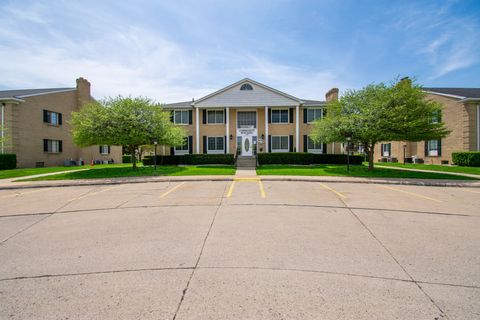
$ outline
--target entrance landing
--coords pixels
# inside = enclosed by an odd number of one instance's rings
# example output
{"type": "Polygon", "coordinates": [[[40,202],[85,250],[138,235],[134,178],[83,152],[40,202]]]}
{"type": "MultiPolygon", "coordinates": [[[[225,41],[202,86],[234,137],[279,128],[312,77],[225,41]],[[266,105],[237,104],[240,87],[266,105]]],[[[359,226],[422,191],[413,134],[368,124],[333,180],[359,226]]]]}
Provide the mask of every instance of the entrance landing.
{"type": "Polygon", "coordinates": [[[255,169],[253,168],[249,169],[251,168],[237,168],[235,175],[235,177],[239,177],[243,178],[248,177],[257,177],[257,174],[255,169]]]}

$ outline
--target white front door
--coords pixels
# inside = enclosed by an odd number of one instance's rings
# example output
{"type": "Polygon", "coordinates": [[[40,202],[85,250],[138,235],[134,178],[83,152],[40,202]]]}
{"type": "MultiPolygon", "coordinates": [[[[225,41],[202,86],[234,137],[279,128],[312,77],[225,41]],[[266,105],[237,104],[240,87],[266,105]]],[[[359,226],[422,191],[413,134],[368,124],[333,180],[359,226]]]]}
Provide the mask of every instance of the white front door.
{"type": "Polygon", "coordinates": [[[242,135],[242,149],[241,156],[252,156],[253,154],[252,150],[253,148],[253,135],[251,134],[246,134],[242,135]]]}

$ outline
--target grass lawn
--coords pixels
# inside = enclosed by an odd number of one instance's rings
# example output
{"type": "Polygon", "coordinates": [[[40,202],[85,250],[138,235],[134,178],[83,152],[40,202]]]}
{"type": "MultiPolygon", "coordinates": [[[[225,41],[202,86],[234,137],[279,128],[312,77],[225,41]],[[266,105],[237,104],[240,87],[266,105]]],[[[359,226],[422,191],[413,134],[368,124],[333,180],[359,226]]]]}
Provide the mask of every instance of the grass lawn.
{"type": "Polygon", "coordinates": [[[12,178],[21,177],[40,174],[65,171],[82,169],[84,168],[88,168],[88,166],[84,166],[82,167],[78,166],[68,167],[61,166],[57,167],[32,168],[11,169],[9,170],[0,170],[0,179],[12,178]]]}
{"type": "Polygon", "coordinates": [[[426,179],[434,179],[477,180],[473,178],[430,172],[424,172],[404,171],[385,168],[375,167],[374,171],[369,172],[367,166],[361,165],[350,166],[350,171],[348,174],[346,165],[325,165],[303,166],[281,165],[263,165],[257,168],[257,175],[286,175],[309,176],[341,176],[364,177],[387,178],[403,178],[426,179]]]}
{"type": "Polygon", "coordinates": [[[437,171],[449,172],[458,173],[475,174],[480,175],[480,167],[476,167],[454,166],[436,165],[420,164],[414,164],[392,163],[377,163],[376,166],[388,166],[401,168],[426,170],[437,171]]]}
{"type": "Polygon", "coordinates": [[[204,175],[235,175],[235,166],[158,166],[156,171],[153,167],[145,166],[138,166],[137,170],[133,170],[130,164],[125,164],[120,167],[112,165],[100,166],[93,166],[90,170],[64,173],[56,175],[20,180],[21,181],[55,180],[91,179],[125,177],[148,176],[181,176],[204,175]]]}

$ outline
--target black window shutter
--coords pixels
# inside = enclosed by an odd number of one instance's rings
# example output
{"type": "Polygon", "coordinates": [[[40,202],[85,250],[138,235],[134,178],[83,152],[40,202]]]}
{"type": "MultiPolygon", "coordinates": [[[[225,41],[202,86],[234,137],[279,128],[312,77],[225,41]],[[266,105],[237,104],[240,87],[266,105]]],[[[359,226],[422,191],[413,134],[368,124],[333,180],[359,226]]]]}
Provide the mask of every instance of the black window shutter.
{"type": "Polygon", "coordinates": [[[303,144],[303,150],[304,152],[308,152],[308,136],[306,135],[304,135],[303,142],[304,146],[303,144]]]}
{"type": "Polygon", "coordinates": [[[428,141],[425,141],[424,152],[425,150],[425,156],[428,156],[428,141]]]}
{"type": "Polygon", "coordinates": [[[189,117],[189,123],[190,125],[194,122],[192,122],[193,115],[193,111],[191,110],[188,111],[189,117]]]}
{"type": "Polygon", "coordinates": [[[227,145],[227,136],[224,136],[224,153],[227,154],[228,152],[226,145],[227,145]]]}
{"type": "Polygon", "coordinates": [[[188,138],[189,148],[189,154],[193,154],[193,136],[189,136],[188,138]]]}
{"type": "Polygon", "coordinates": [[[289,111],[289,122],[291,123],[295,122],[293,120],[294,108],[290,108],[289,111]]]}
{"type": "Polygon", "coordinates": [[[438,156],[441,156],[442,154],[442,141],[440,138],[438,141],[438,156]]]}
{"type": "Polygon", "coordinates": [[[303,110],[303,123],[307,123],[308,122],[307,119],[307,110],[305,107],[303,110]]]}
{"type": "Polygon", "coordinates": [[[99,145],[99,153],[102,154],[102,147],[103,146],[99,145]]]}
{"type": "Polygon", "coordinates": [[[388,143],[388,153],[390,157],[392,157],[391,148],[391,143],[388,143]]]}
{"type": "Polygon", "coordinates": [[[48,152],[48,139],[43,139],[43,148],[44,152],[48,152]]]}
{"type": "Polygon", "coordinates": [[[383,148],[384,144],[381,144],[380,151],[382,157],[383,155],[383,151],[384,149],[383,148]]]}
{"type": "Polygon", "coordinates": [[[328,144],[324,143],[323,142],[322,153],[326,154],[327,152],[327,145],[328,144]]]}
{"type": "Polygon", "coordinates": [[[47,110],[43,110],[43,122],[47,123],[49,122],[48,119],[48,112],[47,110]]]}
{"type": "Polygon", "coordinates": [[[110,144],[109,146],[108,144],[107,149],[108,154],[110,154],[110,144]]]}
{"type": "Polygon", "coordinates": [[[170,150],[170,155],[175,155],[175,152],[174,147],[171,147],[170,150]]]}
{"type": "Polygon", "coordinates": [[[62,125],[62,113],[58,113],[58,124],[61,125],[62,125]]]}
{"type": "Polygon", "coordinates": [[[268,135],[268,152],[272,153],[271,152],[272,148],[272,140],[271,135],[268,135]]]}
{"type": "Polygon", "coordinates": [[[57,151],[62,152],[63,150],[62,143],[63,145],[62,140],[59,140],[58,142],[58,146],[59,150],[57,151]]]}
{"type": "Polygon", "coordinates": [[[170,116],[170,120],[173,124],[174,122],[174,112],[176,111],[171,111],[170,116]]]}
{"type": "Polygon", "coordinates": [[[290,135],[289,138],[289,152],[293,152],[293,135],[290,135]]]}
{"type": "Polygon", "coordinates": [[[207,120],[206,122],[207,118],[206,120],[207,116],[207,113],[205,109],[202,110],[203,124],[206,124],[207,120]]]}
{"type": "Polygon", "coordinates": [[[268,123],[271,123],[271,114],[272,112],[270,108],[268,110],[268,123]]]}
{"type": "Polygon", "coordinates": [[[326,117],[327,113],[327,109],[325,108],[323,108],[323,112],[322,117],[326,117]]]}
{"type": "Polygon", "coordinates": [[[227,109],[224,109],[224,122],[226,125],[227,113],[227,109]]]}
{"type": "Polygon", "coordinates": [[[203,136],[203,153],[206,154],[207,152],[207,137],[205,136],[203,136]]]}

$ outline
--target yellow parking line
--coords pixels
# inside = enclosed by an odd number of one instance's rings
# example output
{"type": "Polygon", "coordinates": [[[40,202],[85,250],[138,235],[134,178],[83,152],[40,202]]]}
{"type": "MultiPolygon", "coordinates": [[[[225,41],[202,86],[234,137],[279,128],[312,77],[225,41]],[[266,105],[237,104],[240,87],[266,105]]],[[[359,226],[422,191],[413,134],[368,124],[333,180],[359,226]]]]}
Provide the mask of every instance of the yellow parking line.
{"type": "Polygon", "coordinates": [[[259,178],[258,182],[260,190],[260,193],[262,198],[266,198],[266,195],[264,189],[263,184],[259,178]]]}
{"type": "Polygon", "coordinates": [[[236,181],[245,182],[255,182],[260,181],[260,178],[235,178],[232,180],[236,181]]]}
{"type": "Polygon", "coordinates": [[[480,194],[480,192],[479,191],[475,191],[463,189],[460,190],[467,192],[480,194]]]}
{"type": "Polygon", "coordinates": [[[228,192],[226,196],[227,198],[231,197],[231,196],[233,192],[236,181],[237,180],[233,180],[229,188],[228,192]]]}
{"type": "Polygon", "coordinates": [[[11,194],[0,197],[1,198],[7,198],[12,197],[23,196],[25,194],[29,194],[38,192],[42,191],[51,190],[50,188],[41,188],[41,189],[30,191],[19,193],[11,194]]]}
{"type": "Polygon", "coordinates": [[[407,194],[417,197],[425,199],[432,201],[438,202],[442,202],[442,201],[437,199],[426,196],[420,195],[416,193],[414,193],[399,189],[386,186],[380,185],[377,186],[380,187],[391,190],[404,193],[407,194]]]}
{"type": "Polygon", "coordinates": [[[322,183],[320,183],[320,184],[323,188],[328,190],[334,193],[341,198],[344,199],[346,198],[346,196],[330,187],[322,183]]]}
{"type": "Polygon", "coordinates": [[[179,184],[174,187],[161,195],[160,198],[163,198],[174,191],[179,188],[187,182],[183,182],[179,184]]]}

